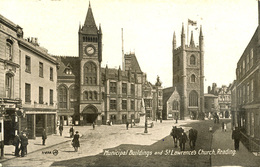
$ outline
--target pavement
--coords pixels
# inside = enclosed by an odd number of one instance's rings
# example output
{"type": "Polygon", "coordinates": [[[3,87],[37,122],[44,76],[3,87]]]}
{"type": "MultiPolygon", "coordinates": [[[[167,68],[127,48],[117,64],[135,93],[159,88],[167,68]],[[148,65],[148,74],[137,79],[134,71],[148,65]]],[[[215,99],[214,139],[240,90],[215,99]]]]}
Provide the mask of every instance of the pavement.
{"type": "MultiPolygon", "coordinates": [[[[169,135],[172,126],[181,126],[197,120],[179,120],[177,125],[172,121],[162,121],[164,123],[154,122],[154,128],[148,128],[148,133],[144,133],[144,128],[129,128],[128,133],[125,133],[126,129],[125,125],[117,125],[109,126],[105,125],[97,126],[94,131],[91,126],[75,126],[74,128],[80,132],[84,133],[80,141],[88,140],[87,144],[83,144],[78,154],[73,154],[68,153],[68,156],[62,157],[61,156],[59,160],[96,155],[103,152],[104,149],[111,148],[115,147],[121,144],[127,144],[150,145],[160,140],[169,135]],[[117,138],[122,137],[127,140],[117,140],[117,138]],[[162,133],[157,133],[159,131],[162,133]],[[93,138],[95,136],[98,138],[93,138]]],[[[240,150],[234,153],[234,146],[233,142],[231,138],[231,126],[229,123],[227,126],[227,131],[223,132],[221,129],[217,129],[213,134],[212,147],[217,155],[218,150],[222,151],[223,155],[217,156],[211,156],[211,166],[225,166],[229,165],[244,166],[257,166],[253,164],[260,164],[260,158],[255,156],[244,147],[242,143],[240,143],[240,150]],[[225,150],[227,154],[234,154],[234,156],[230,155],[228,156],[224,155],[225,150]]],[[[39,151],[43,151],[54,146],[65,143],[68,143],[68,147],[72,139],[69,136],[69,130],[70,126],[64,126],[63,137],[57,134],[49,135],[46,141],[46,145],[43,147],[41,137],[37,137],[35,140],[29,139],[29,144],[27,149],[28,153],[27,157],[18,159],[32,158],[34,153],[39,151]]],[[[14,152],[15,148],[11,145],[9,146],[5,145],[5,156],[0,160],[0,164],[10,160],[11,161],[15,160],[14,152]]],[[[183,127],[185,131],[189,131],[189,127],[183,127]]],[[[73,148],[64,148],[64,149],[73,150],[73,148]]],[[[64,154],[67,152],[63,152],[64,154]]]]}
{"type": "Polygon", "coordinates": [[[239,146],[239,150],[237,151],[234,150],[234,141],[232,140],[232,136],[231,123],[227,123],[227,130],[226,132],[221,129],[217,129],[213,135],[212,147],[217,155],[212,155],[211,158],[211,165],[214,166],[259,166],[260,164],[260,156],[256,156],[251,152],[249,152],[247,148],[240,142],[239,146]]]}

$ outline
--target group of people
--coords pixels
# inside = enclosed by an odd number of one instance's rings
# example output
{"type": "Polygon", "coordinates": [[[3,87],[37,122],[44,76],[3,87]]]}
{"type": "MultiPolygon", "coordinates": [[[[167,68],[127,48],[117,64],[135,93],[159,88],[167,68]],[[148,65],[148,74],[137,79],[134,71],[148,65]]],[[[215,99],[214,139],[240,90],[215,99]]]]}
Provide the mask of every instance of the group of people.
{"type": "Polygon", "coordinates": [[[20,150],[21,152],[21,157],[23,157],[27,155],[27,151],[28,139],[27,134],[24,132],[23,131],[20,135],[16,134],[18,135],[15,135],[13,142],[13,144],[15,147],[15,156],[19,157],[20,155],[20,150]]]}
{"type": "Polygon", "coordinates": [[[173,126],[173,127],[170,134],[173,138],[175,148],[176,146],[177,148],[177,143],[179,140],[179,146],[181,151],[185,151],[185,145],[188,140],[190,141],[189,142],[190,148],[194,150],[195,148],[195,144],[197,139],[197,135],[198,133],[196,129],[191,128],[189,131],[189,139],[188,139],[187,135],[181,127],[179,128],[178,128],[175,126],[173,126]]]}

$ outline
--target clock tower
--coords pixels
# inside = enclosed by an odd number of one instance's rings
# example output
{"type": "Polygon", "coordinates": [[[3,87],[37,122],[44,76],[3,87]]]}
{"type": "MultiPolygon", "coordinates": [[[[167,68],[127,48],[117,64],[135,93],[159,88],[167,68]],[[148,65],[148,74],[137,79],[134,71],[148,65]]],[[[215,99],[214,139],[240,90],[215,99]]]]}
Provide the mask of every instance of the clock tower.
{"type": "Polygon", "coordinates": [[[102,35],[101,26],[97,27],[93,16],[92,9],[90,3],[89,4],[88,10],[85,21],[83,26],[80,25],[78,34],[79,38],[79,49],[80,71],[80,80],[79,78],[80,86],[80,104],[79,108],[80,114],[80,119],[81,125],[92,124],[94,121],[97,125],[101,123],[101,114],[102,108],[101,101],[102,103],[101,94],[101,82],[100,77],[101,73],[102,51],[102,35]]]}

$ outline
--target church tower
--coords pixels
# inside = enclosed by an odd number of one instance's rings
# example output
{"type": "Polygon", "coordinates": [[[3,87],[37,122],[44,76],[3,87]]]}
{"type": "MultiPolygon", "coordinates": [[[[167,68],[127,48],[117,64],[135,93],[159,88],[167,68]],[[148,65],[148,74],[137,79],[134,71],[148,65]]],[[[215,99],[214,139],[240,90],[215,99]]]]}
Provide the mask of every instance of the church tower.
{"type": "Polygon", "coordinates": [[[172,51],[173,57],[173,87],[176,87],[178,92],[180,95],[180,119],[184,119],[191,118],[198,119],[201,112],[204,112],[204,40],[202,32],[202,27],[200,27],[199,46],[196,46],[194,40],[193,36],[193,32],[191,32],[191,36],[189,45],[186,45],[184,29],[184,25],[182,25],[181,40],[181,46],[176,48],[176,37],[174,31],[173,40],[173,47],[172,51]]]}
{"type": "Polygon", "coordinates": [[[80,25],[78,35],[79,39],[79,50],[80,72],[80,81],[79,79],[80,85],[80,106],[79,108],[81,115],[80,119],[81,125],[93,123],[95,120],[97,124],[101,123],[101,118],[100,114],[102,110],[101,106],[101,81],[100,77],[101,72],[102,52],[102,33],[100,24],[98,29],[97,28],[92,11],[90,3],[89,4],[88,10],[85,21],[83,26],[80,25]]]}

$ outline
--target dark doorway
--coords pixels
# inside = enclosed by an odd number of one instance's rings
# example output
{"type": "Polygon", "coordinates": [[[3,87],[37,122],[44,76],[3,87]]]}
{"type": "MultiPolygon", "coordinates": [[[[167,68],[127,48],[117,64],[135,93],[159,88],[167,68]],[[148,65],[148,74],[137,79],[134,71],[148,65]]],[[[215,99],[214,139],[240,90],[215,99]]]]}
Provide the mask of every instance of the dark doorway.
{"type": "Polygon", "coordinates": [[[38,137],[42,136],[42,132],[44,127],[45,127],[45,115],[43,114],[36,114],[36,137],[38,137]]]}
{"type": "Polygon", "coordinates": [[[110,115],[110,123],[111,121],[113,125],[114,124],[116,123],[116,115],[112,115],[114,114],[110,115]]]}
{"type": "Polygon", "coordinates": [[[94,122],[96,121],[98,114],[84,114],[83,117],[84,125],[90,125],[94,122]]]}
{"type": "Polygon", "coordinates": [[[83,111],[83,124],[86,125],[90,125],[97,120],[98,115],[98,111],[96,107],[92,105],[90,105],[86,107],[83,111]]]}

